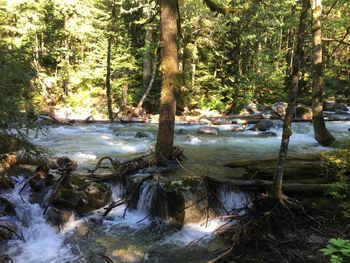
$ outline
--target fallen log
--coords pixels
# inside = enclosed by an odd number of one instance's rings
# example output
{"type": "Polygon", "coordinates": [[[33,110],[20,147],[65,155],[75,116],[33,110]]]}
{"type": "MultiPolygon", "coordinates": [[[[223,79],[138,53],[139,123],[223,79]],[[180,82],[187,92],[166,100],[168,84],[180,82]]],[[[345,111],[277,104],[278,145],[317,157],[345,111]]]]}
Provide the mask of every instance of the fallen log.
{"type": "MultiPolygon", "coordinates": [[[[311,184],[291,183],[285,183],[282,187],[284,193],[290,194],[324,194],[329,188],[331,184],[311,184]]],[[[237,188],[241,190],[258,191],[269,191],[272,185],[272,181],[254,179],[252,180],[226,180],[225,183],[229,186],[233,188],[237,188]]]]}
{"type": "MultiPolygon", "coordinates": [[[[322,173],[322,164],[324,157],[320,154],[310,154],[308,155],[292,155],[288,156],[287,161],[285,166],[284,175],[286,179],[303,179],[319,177],[322,173]]],[[[250,159],[234,160],[224,164],[224,167],[237,168],[243,168],[247,170],[248,174],[247,178],[262,179],[272,179],[275,173],[277,164],[277,158],[271,158],[255,159],[250,159]]]]}

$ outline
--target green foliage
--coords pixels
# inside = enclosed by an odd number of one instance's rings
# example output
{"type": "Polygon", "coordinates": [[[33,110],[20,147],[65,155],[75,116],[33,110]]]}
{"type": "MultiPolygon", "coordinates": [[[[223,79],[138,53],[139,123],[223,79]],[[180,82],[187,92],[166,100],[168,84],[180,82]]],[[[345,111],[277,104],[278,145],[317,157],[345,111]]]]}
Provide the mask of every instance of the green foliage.
{"type": "Polygon", "coordinates": [[[323,163],[323,170],[326,176],[335,180],[330,186],[327,192],[330,196],[340,202],[340,208],[344,217],[346,218],[350,218],[350,189],[349,185],[350,163],[350,140],[345,140],[337,143],[338,148],[327,154],[327,157],[323,163]]]}
{"type": "Polygon", "coordinates": [[[348,240],[343,239],[339,238],[332,238],[331,240],[330,238],[328,245],[320,250],[324,255],[329,256],[330,256],[330,262],[333,263],[345,263],[350,261],[350,241],[348,240]]]}

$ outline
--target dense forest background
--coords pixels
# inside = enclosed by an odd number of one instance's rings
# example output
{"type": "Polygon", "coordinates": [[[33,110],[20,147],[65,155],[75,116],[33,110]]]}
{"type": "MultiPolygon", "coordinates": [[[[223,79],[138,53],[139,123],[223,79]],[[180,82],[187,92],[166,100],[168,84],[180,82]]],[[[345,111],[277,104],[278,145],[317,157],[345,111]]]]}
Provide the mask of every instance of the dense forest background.
{"type": "MultiPolygon", "coordinates": [[[[50,113],[55,109],[61,109],[68,112],[77,109],[90,113],[108,115],[106,85],[110,83],[113,112],[124,103],[122,93],[127,89],[127,103],[136,106],[154,75],[152,90],[143,105],[149,113],[158,112],[161,77],[159,72],[161,52],[159,7],[155,1],[137,0],[122,1],[114,0],[18,0],[8,1],[0,0],[0,87],[0,109],[7,117],[0,120],[7,124],[9,118],[14,118],[16,112],[26,109],[27,113],[40,112],[50,113]],[[110,74],[110,81],[105,77],[110,74]]],[[[178,113],[205,108],[214,109],[224,113],[238,113],[252,101],[262,104],[280,101],[287,101],[289,76],[291,69],[301,6],[295,1],[221,0],[220,4],[234,7],[237,12],[225,16],[211,11],[204,2],[196,0],[179,1],[180,20],[179,49],[179,66],[181,74],[181,87],[178,96],[178,113]]],[[[324,64],[325,97],[340,100],[347,100],[350,90],[350,4],[348,0],[323,0],[322,31],[324,64]]],[[[301,72],[299,103],[311,105],[312,41],[310,13],[306,37],[301,72]]]]}

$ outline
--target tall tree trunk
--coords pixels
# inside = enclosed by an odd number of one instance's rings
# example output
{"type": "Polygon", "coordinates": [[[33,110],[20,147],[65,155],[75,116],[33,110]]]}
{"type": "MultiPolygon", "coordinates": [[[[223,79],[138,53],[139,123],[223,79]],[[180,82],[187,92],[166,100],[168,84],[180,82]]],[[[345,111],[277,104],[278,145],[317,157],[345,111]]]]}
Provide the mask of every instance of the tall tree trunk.
{"type": "MultiPolygon", "coordinates": [[[[150,26],[149,26],[146,31],[145,40],[145,49],[143,67],[143,79],[142,77],[143,88],[146,89],[150,81],[152,74],[152,44],[154,37],[154,29],[150,26]]],[[[152,10],[148,10],[148,20],[153,15],[151,11],[152,10]]],[[[151,9],[151,7],[148,8],[151,9]]]]}
{"type": "Polygon", "coordinates": [[[144,102],[149,93],[152,88],[156,76],[157,70],[157,61],[158,51],[157,53],[158,48],[157,47],[154,53],[153,61],[152,66],[152,73],[151,78],[145,91],[139,102],[135,111],[136,114],[139,115],[140,111],[142,108],[144,102]]]}
{"type": "Polygon", "coordinates": [[[323,73],[322,50],[322,41],[321,22],[320,20],[322,12],[322,4],[321,0],[310,0],[311,5],[312,9],[312,28],[313,50],[313,72],[312,95],[313,125],[315,134],[315,138],[321,145],[325,146],[329,146],[335,139],[326,127],[323,114],[323,73]]]}
{"type": "Polygon", "coordinates": [[[292,135],[291,124],[295,110],[297,97],[301,63],[303,55],[303,47],[305,38],[305,34],[307,21],[307,15],[309,7],[309,0],[303,0],[302,2],[303,4],[301,12],[296,46],[291,77],[290,87],[289,102],[284,120],[283,131],[277,165],[273,183],[271,191],[271,195],[276,198],[277,198],[282,204],[284,200],[282,192],[282,184],[284,171],[288,150],[290,136],[292,135]]]}
{"type": "Polygon", "coordinates": [[[162,55],[161,72],[162,70],[162,86],[160,107],[159,127],[155,149],[156,161],[161,162],[165,159],[171,159],[173,151],[174,130],[176,107],[176,93],[178,90],[179,83],[178,58],[178,31],[177,14],[178,0],[160,0],[161,12],[161,19],[162,41],[163,46],[162,55]]]}
{"type": "Polygon", "coordinates": [[[107,42],[107,56],[106,75],[106,94],[107,98],[108,116],[110,121],[112,122],[113,118],[112,100],[111,95],[111,80],[110,82],[111,74],[111,51],[112,41],[111,37],[108,37],[107,42]]]}

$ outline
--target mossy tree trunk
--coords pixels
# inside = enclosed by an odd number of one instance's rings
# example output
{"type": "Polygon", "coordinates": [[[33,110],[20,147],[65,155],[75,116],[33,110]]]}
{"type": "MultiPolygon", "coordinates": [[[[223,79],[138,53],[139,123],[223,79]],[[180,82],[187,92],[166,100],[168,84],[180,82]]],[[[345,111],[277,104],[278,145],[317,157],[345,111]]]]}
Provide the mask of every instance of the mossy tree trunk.
{"type": "Polygon", "coordinates": [[[309,8],[309,0],[303,0],[303,4],[301,12],[299,25],[297,38],[296,49],[295,48],[293,63],[289,93],[289,102],[284,120],[283,131],[279,154],[277,164],[276,171],[273,182],[271,191],[271,195],[283,203],[282,184],[283,180],[284,168],[285,167],[288,150],[290,136],[292,135],[291,124],[294,115],[296,104],[297,97],[299,86],[299,81],[301,64],[303,56],[303,47],[305,38],[305,34],[307,21],[307,15],[309,8]]]}
{"type": "Polygon", "coordinates": [[[312,28],[313,50],[313,74],[312,91],[312,95],[313,125],[315,134],[315,138],[321,145],[325,146],[329,146],[335,139],[326,127],[324,119],[323,110],[323,73],[322,50],[322,37],[321,26],[322,2],[321,0],[309,0],[312,8],[312,28]]]}
{"type": "Polygon", "coordinates": [[[178,0],[160,0],[161,10],[161,19],[162,41],[163,48],[162,51],[162,61],[161,65],[162,79],[162,85],[160,107],[159,126],[155,150],[156,160],[161,163],[165,159],[171,159],[173,151],[174,130],[176,107],[176,94],[179,85],[178,54],[178,26],[177,19],[178,9],[177,11],[178,4],[178,0]]]}

